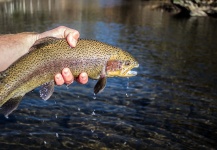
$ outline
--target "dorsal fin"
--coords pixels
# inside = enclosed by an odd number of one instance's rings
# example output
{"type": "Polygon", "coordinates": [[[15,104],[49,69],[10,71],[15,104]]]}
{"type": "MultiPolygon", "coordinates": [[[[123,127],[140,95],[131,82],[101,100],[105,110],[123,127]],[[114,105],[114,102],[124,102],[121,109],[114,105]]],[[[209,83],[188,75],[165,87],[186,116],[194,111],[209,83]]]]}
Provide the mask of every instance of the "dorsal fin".
{"type": "Polygon", "coordinates": [[[5,72],[5,71],[1,72],[0,73],[0,82],[7,74],[5,72]]]}
{"type": "Polygon", "coordinates": [[[7,72],[9,71],[6,70],[2,72],[0,72],[0,88],[2,83],[3,85],[3,79],[7,76],[7,72]]]}
{"type": "Polygon", "coordinates": [[[29,51],[33,51],[33,50],[41,48],[48,45],[52,43],[54,43],[59,40],[61,40],[61,38],[49,37],[44,37],[46,38],[42,38],[36,41],[32,47],[31,47],[29,51]]]}

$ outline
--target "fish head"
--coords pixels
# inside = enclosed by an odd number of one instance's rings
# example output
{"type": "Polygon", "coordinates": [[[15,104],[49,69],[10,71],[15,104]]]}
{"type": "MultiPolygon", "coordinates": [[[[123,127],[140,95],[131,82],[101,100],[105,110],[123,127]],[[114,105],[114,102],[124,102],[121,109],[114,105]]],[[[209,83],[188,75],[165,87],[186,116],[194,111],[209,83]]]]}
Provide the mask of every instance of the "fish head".
{"type": "Polygon", "coordinates": [[[120,49],[117,49],[116,53],[113,54],[110,58],[107,63],[106,70],[107,76],[110,77],[118,76],[119,77],[129,77],[137,75],[137,73],[136,71],[132,71],[133,68],[138,68],[139,66],[139,64],[133,56],[127,52],[120,49]]]}

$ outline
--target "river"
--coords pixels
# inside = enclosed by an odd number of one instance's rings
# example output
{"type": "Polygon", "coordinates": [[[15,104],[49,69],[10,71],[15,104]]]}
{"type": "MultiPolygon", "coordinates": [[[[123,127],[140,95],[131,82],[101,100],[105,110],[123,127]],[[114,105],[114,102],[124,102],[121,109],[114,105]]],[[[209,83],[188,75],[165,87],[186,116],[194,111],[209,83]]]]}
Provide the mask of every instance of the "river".
{"type": "Polygon", "coordinates": [[[217,19],[205,17],[180,18],[161,10],[152,10],[150,3],[144,1],[116,0],[60,0],[13,0],[11,1],[0,1],[0,34],[15,33],[29,31],[42,32],[63,25],[78,30],[82,38],[94,39],[120,47],[131,53],[139,61],[138,76],[129,78],[110,78],[104,91],[95,97],[92,90],[97,81],[91,80],[85,85],[74,83],[68,87],[64,86],[56,87],[55,91],[50,100],[46,101],[40,100],[38,88],[26,95],[17,110],[7,119],[0,115],[0,149],[108,149],[212,149],[216,149],[217,129],[217,62],[216,31],[217,19]]]}

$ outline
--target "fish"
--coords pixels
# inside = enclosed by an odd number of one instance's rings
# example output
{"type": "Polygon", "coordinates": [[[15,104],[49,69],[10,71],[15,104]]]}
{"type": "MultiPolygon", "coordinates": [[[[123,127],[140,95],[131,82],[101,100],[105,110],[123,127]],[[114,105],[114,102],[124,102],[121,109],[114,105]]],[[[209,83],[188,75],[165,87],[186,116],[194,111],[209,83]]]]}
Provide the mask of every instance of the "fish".
{"type": "Polygon", "coordinates": [[[88,75],[88,77],[94,80],[98,80],[94,88],[94,94],[100,93],[105,88],[108,77],[131,77],[137,75],[136,71],[131,70],[140,66],[138,62],[130,53],[119,48],[96,40],[86,39],[79,39],[77,43],[76,47],[70,47],[66,39],[60,38],[51,37],[47,37],[36,41],[32,47],[30,48],[29,53],[23,56],[10,66],[4,71],[0,73],[0,110],[4,115],[7,119],[9,114],[16,110],[21,100],[25,95],[27,93],[40,86],[41,86],[40,93],[40,97],[44,100],[48,100],[54,92],[55,81],[54,83],[54,75],[61,72],[63,68],[69,68],[72,73],[74,77],[78,77],[81,72],[86,72],[88,75]]]}

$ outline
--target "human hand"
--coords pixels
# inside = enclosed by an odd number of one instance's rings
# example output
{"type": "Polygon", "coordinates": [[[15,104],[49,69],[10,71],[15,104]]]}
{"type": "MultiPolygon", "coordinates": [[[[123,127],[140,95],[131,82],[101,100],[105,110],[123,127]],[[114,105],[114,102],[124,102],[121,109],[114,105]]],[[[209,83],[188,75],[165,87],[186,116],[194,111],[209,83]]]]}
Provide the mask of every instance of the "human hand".
{"type": "MultiPolygon", "coordinates": [[[[22,56],[28,53],[30,48],[35,42],[35,41],[45,37],[47,37],[66,38],[66,39],[71,47],[75,47],[78,39],[79,37],[79,32],[73,29],[62,26],[61,26],[54,29],[38,34],[39,33],[26,32],[14,34],[10,34],[0,35],[0,72],[5,70],[12,64],[22,56]]],[[[74,79],[69,69],[68,73],[64,74],[64,68],[62,74],[57,74],[57,77],[59,76],[59,78],[58,78],[54,77],[55,80],[57,85],[61,85],[65,83],[68,84],[73,83],[74,79]]],[[[88,77],[86,73],[81,73],[78,78],[77,81],[80,83],[84,84],[88,82],[88,77]]]]}
{"type": "MultiPolygon", "coordinates": [[[[56,28],[42,33],[37,35],[39,36],[36,38],[39,39],[50,36],[60,38],[66,38],[66,39],[68,43],[71,47],[75,47],[78,39],[79,37],[79,32],[73,29],[62,26],[56,28]]],[[[56,74],[54,78],[57,85],[69,84],[73,83],[74,80],[74,78],[69,68],[64,68],[61,73],[56,74]]],[[[88,77],[87,73],[84,72],[80,74],[78,78],[75,79],[78,82],[82,84],[86,84],[88,81],[88,77]]]]}
{"type": "Polygon", "coordinates": [[[71,47],[75,47],[78,39],[80,35],[78,31],[64,26],[60,26],[58,27],[53,29],[42,33],[38,34],[37,39],[36,37],[37,40],[45,37],[51,37],[62,38],[66,38],[66,39],[68,43],[71,47]]]}
{"type": "MultiPolygon", "coordinates": [[[[63,85],[64,83],[68,85],[72,83],[73,83],[74,80],[74,78],[69,68],[64,68],[61,73],[56,74],[54,78],[57,85],[63,85]]],[[[78,82],[82,84],[86,84],[88,81],[88,77],[87,73],[84,72],[82,73],[76,78],[75,79],[78,82]]]]}

